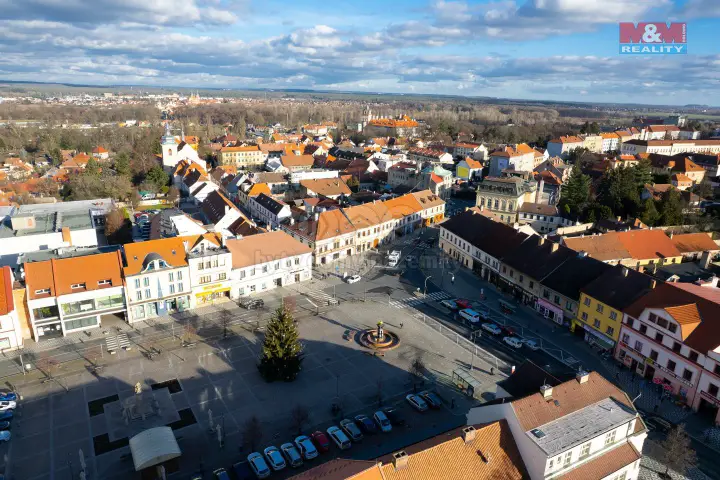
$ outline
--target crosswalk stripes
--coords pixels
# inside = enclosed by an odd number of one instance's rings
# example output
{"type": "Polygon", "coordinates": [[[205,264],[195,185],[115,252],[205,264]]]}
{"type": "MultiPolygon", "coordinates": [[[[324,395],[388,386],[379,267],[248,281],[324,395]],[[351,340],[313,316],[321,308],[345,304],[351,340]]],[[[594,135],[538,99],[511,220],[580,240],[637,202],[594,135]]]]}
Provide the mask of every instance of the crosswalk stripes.
{"type": "Polygon", "coordinates": [[[117,341],[120,348],[127,349],[130,347],[130,343],[128,337],[126,333],[121,333],[117,335],[117,341]]]}
{"type": "Polygon", "coordinates": [[[303,286],[304,287],[298,288],[298,292],[303,295],[317,302],[321,305],[336,305],[338,302],[333,296],[321,290],[310,288],[303,286]]]}
{"type": "Polygon", "coordinates": [[[392,300],[389,302],[391,306],[401,309],[407,307],[414,307],[428,301],[440,301],[451,297],[452,296],[445,292],[436,292],[429,294],[425,297],[409,297],[399,300],[392,300]]]}
{"type": "Polygon", "coordinates": [[[117,337],[113,335],[106,337],[106,345],[108,352],[112,352],[118,349],[118,346],[117,337]]]}

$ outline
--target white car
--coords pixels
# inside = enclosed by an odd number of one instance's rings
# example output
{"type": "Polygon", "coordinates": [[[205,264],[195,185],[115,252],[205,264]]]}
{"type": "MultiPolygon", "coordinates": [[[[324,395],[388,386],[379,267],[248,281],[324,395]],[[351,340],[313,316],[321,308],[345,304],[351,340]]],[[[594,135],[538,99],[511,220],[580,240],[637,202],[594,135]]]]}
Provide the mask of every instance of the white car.
{"type": "Polygon", "coordinates": [[[537,341],[528,339],[523,339],[522,342],[523,343],[525,347],[529,348],[531,350],[536,351],[540,349],[540,345],[537,341]]]}
{"type": "Polygon", "coordinates": [[[304,435],[297,437],[294,442],[296,446],[301,453],[305,460],[310,460],[318,456],[318,450],[312,442],[310,438],[304,435]]]}
{"type": "Polygon", "coordinates": [[[392,427],[391,423],[383,411],[376,411],[373,416],[374,419],[380,428],[382,432],[386,433],[391,431],[392,427]]]}
{"type": "Polygon", "coordinates": [[[345,450],[351,448],[351,442],[347,436],[340,428],[336,426],[331,427],[326,430],[328,434],[333,441],[341,450],[345,450]]]}
{"type": "Polygon", "coordinates": [[[503,342],[512,347],[516,349],[520,349],[521,348],[523,344],[521,340],[515,337],[507,336],[503,338],[503,342]]]}
{"type": "Polygon", "coordinates": [[[283,469],[287,466],[282,454],[278,448],[274,446],[269,446],[263,452],[266,459],[268,463],[269,463],[273,470],[278,471],[283,469]]]}
{"type": "Polygon", "coordinates": [[[16,402],[14,401],[0,401],[0,411],[13,410],[16,408],[16,402]]]}
{"type": "Polygon", "coordinates": [[[361,276],[357,275],[353,275],[346,278],[346,282],[349,284],[353,284],[360,281],[361,280],[361,276]]]}
{"type": "Polygon", "coordinates": [[[481,326],[481,328],[494,335],[499,335],[503,332],[502,331],[499,327],[499,326],[493,323],[486,323],[481,326]]]}
{"type": "Polygon", "coordinates": [[[388,258],[391,259],[399,259],[401,255],[401,252],[397,250],[391,251],[389,255],[388,253],[388,258]]]}
{"type": "Polygon", "coordinates": [[[428,406],[426,402],[422,398],[415,394],[407,394],[406,399],[410,405],[418,411],[423,412],[428,410],[428,406]]]}
{"type": "Polygon", "coordinates": [[[480,321],[480,315],[475,311],[471,309],[464,309],[459,312],[458,315],[462,318],[473,324],[479,323],[480,321]]]}
{"type": "Polygon", "coordinates": [[[247,458],[249,464],[254,473],[257,477],[261,479],[269,477],[271,473],[271,471],[262,455],[257,452],[252,452],[247,458]]]}

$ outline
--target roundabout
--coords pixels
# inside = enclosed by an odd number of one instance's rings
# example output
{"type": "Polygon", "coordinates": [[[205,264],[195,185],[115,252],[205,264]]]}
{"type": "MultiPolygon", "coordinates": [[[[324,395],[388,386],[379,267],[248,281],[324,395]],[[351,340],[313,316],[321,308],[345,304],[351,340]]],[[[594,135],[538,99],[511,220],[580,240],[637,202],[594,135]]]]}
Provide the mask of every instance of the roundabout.
{"type": "Polygon", "coordinates": [[[398,335],[393,332],[386,330],[382,321],[378,321],[376,329],[368,329],[360,331],[358,335],[358,341],[361,345],[374,351],[386,351],[394,349],[400,345],[400,340],[398,335]]]}

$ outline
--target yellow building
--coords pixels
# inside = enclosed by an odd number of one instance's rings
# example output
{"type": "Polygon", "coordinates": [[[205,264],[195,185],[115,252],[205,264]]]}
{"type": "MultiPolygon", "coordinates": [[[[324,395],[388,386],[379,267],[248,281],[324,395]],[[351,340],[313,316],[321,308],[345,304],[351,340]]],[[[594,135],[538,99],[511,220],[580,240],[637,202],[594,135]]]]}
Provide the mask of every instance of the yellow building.
{"type": "Polygon", "coordinates": [[[612,348],[619,337],[624,309],[655,286],[655,281],[650,277],[621,265],[617,265],[599,276],[581,290],[578,314],[572,321],[571,330],[579,335],[584,335],[585,340],[591,343],[595,343],[605,348],[612,348]]]}
{"type": "Polygon", "coordinates": [[[237,147],[224,147],[219,150],[219,165],[234,165],[238,168],[246,168],[250,166],[261,166],[265,164],[266,156],[258,146],[241,146],[237,147]]]}

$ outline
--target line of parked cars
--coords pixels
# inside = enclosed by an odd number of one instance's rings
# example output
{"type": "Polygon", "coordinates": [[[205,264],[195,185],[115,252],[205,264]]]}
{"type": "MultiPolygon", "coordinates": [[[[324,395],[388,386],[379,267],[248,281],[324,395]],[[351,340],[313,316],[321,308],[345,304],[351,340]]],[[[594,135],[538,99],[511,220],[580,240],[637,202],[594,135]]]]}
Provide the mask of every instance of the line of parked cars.
{"type": "Polygon", "coordinates": [[[490,321],[490,309],[485,305],[480,305],[473,308],[469,300],[457,298],[459,299],[445,300],[440,302],[441,305],[454,312],[458,320],[465,320],[473,327],[478,327],[494,336],[499,336],[504,335],[502,341],[507,345],[513,348],[518,349],[525,347],[531,350],[535,351],[540,349],[540,344],[535,340],[518,337],[513,327],[506,325],[499,325],[490,321]]]}
{"type": "MultiPolygon", "coordinates": [[[[302,466],[305,461],[309,461],[330,450],[332,443],[342,451],[351,448],[353,442],[361,442],[365,434],[373,434],[379,432],[387,433],[392,431],[392,427],[405,425],[405,420],[397,409],[392,406],[375,412],[371,416],[360,414],[351,419],[344,419],[339,422],[339,426],[333,425],[323,432],[319,430],[309,435],[300,435],[291,442],[285,443],[278,448],[270,445],[261,452],[253,452],[247,456],[247,461],[240,462],[233,465],[233,471],[238,480],[264,479],[269,477],[273,472],[285,469],[289,465],[292,469],[302,466]]],[[[230,476],[223,467],[214,471],[215,480],[230,480],[230,476]]]]}
{"type": "Polygon", "coordinates": [[[8,442],[11,438],[11,432],[9,431],[11,427],[11,422],[14,416],[14,412],[17,406],[18,397],[15,392],[2,392],[0,395],[0,442],[8,442]]]}

